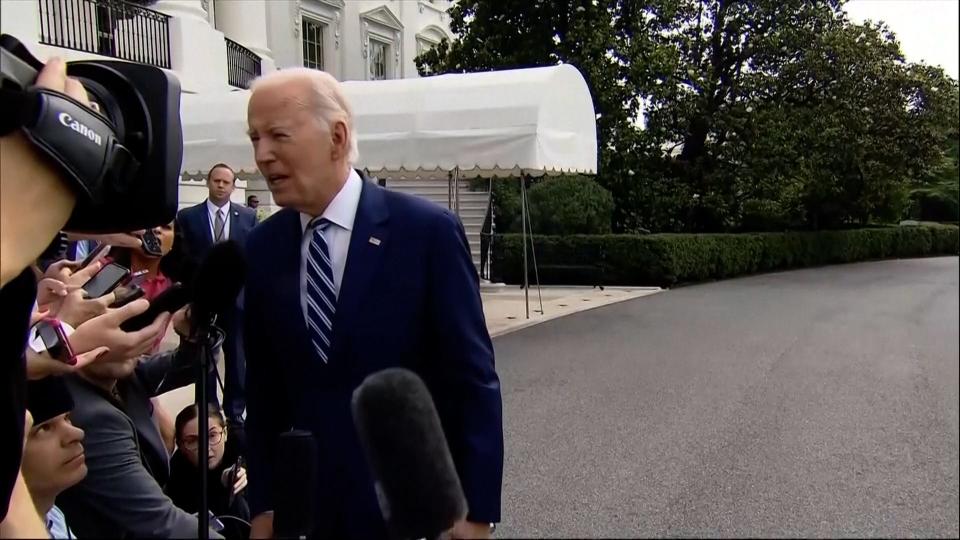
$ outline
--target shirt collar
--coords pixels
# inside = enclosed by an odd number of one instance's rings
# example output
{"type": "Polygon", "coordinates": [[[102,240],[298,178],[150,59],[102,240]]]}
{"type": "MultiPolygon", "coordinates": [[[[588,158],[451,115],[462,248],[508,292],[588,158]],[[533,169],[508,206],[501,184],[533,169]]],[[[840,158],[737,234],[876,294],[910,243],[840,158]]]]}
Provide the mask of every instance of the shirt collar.
{"type": "MultiPolygon", "coordinates": [[[[339,192],[329,204],[321,216],[336,225],[348,231],[352,231],[362,190],[362,180],[356,170],[351,168],[349,176],[339,192]]],[[[315,216],[300,212],[301,228],[304,232],[315,216]]]]}
{"type": "Polygon", "coordinates": [[[216,214],[218,210],[223,209],[225,210],[224,214],[225,218],[229,213],[229,208],[230,202],[225,203],[223,207],[218,207],[208,198],[206,201],[206,205],[209,214],[214,215],[216,214]]]}

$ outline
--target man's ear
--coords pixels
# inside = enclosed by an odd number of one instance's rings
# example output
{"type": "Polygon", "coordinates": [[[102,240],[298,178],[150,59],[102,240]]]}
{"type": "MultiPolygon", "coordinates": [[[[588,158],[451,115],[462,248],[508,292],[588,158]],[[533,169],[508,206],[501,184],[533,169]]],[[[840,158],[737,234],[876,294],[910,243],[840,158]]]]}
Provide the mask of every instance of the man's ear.
{"type": "Polygon", "coordinates": [[[349,152],[349,133],[345,122],[341,121],[335,121],[331,127],[332,156],[333,160],[337,161],[345,158],[349,152]]]}

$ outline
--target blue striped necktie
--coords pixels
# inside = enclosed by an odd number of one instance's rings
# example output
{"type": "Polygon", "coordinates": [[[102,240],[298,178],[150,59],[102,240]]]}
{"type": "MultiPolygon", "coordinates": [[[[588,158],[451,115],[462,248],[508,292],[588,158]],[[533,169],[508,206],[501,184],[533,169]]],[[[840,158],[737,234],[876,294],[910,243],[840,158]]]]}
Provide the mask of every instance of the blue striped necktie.
{"type": "Polygon", "coordinates": [[[306,270],[307,292],[306,296],[307,306],[307,317],[306,321],[313,346],[318,355],[327,364],[331,348],[332,328],[337,297],[333,274],[333,268],[324,234],[331,222],[323,218],[316,218],[309,225],[307,230],[312,236],[308,250],[306,270]]]}

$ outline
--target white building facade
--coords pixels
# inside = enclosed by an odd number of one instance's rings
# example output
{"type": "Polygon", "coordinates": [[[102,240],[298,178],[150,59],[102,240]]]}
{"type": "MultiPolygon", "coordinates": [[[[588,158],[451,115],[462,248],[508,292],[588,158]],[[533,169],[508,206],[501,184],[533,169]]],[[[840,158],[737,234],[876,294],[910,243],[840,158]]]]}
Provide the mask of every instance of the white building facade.
{"type": "MultiPolygon", "coordinates": [[[[414,58],[422,51],[451,36],[447,12],[453,0],[18,0],[0,0],[0,30],[19,39],[42,60],[55,54],[68,61],[109,58],[155,65],[176,72],[185,93],[222,93],[244,88],[257,76],[279,68],[302,66],[325,70],[340,80],[370,80],[418,77],[414,58]]],[[[246,192],[257,193],[262,204],[272,204],[266,186],[253,171],[245,171],[234,195],[237,203],[244,203],[246,192]]],[[[186,171],[180,190],[181,207],[201,201],[207,195],[196,171],[186,171]]]]}

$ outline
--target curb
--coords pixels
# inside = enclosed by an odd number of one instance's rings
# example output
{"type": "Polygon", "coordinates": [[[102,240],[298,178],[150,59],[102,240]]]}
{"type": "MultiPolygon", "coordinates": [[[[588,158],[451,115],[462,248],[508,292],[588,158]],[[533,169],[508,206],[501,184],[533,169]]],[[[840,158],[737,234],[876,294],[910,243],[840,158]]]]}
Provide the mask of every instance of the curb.
{"type": "Polygon", "coordinates": [[[653,295],[664,291],[666,289],[658,288],[644,288],[643,294],[620,298],[613,299],[603,303],[594,304],[584,308],[569,312],[546,315],[535,319],[523,320],[513,325],[491,332],[490,337],[492,339],[534,326],[543,323],[568,316],[577,314],[612,305],[653,295]]]}

